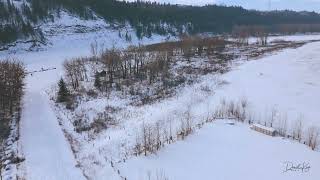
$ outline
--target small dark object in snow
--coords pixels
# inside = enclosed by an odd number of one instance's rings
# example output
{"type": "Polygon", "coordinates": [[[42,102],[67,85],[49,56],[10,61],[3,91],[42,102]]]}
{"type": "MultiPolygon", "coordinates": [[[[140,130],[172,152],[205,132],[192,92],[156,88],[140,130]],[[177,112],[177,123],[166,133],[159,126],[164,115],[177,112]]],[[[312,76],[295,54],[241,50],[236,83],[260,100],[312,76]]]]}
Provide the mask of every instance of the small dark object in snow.
{"type": "Polygon", "coordinates": [[[235,123],[233,122],[228,122],[225,124],[231,125],[235,125],[235,123]]]}
{"type": "Polygon", "coordinates": [[[275,129],[271,127],[264,126],[260,124],[254,124],[251,126],[251,130],[252,129],[258,132],[271,136],[276,136],[276,132],[277,133],[275,129]]]}
{"type": "Polygon", "coordinates": [[[12,162],[13,164],[17,164],[25,161],[25,158],[23,157],[14,157],[12,160],[12,162]]]}

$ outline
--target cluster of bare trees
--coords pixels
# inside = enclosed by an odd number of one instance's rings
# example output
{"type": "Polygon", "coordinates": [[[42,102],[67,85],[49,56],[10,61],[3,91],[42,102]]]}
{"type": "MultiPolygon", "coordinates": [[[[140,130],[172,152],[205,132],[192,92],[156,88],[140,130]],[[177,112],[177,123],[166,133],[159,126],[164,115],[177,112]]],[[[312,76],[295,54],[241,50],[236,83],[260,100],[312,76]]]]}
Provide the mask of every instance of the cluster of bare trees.
{"type": "Polygon", "coordinates": [[[20,117],[20,108],[22,96],[23,96],[24,82],[25,75],[26,75],[24,67],[22,63],[16,60],[12,59],[7,59],[3,60],[0,60],[0,180],[2,177],[2,170],[6,171],[6,169],[8,162],[5,164],[1,164],[10,157],[15,160],[20,161],[20,159],[15,157],[13,152],[7,152],[7,148],[9,147],[9,143],[5,141],[9,136],[14,139],[19,137],[12,134],[14,134],[11,128],[13,124],[17,124],[20,117]]]}
{"type": "Polygon", "coordinates": [[[158,122],[154,127],[150,125],[147,125],[144,123],[143,122],[141,135],[137,137],[137,140],[133,150],[135,155],[137,155],[144,154],[145,156],[149,153],[154,153],[156,152],[164,145],[162,141],[163,137],[161,137],[163,132],[162,129],[163,128],[158,122]]]}
{"type": "Polygon", "coordinates": [[[163,123],[158,122],[153,125],[143,123],[140,134],[137,137],[135,145],[133,149],[133,153],[137,156],[142,154],[146,156],[149,154],[154,154],[167,144],[170,144],[178,140],[184,140],[188,136],[193,133],[196,127],[193,121],[190,113],[190,109],[184,113],[183,117],[181,118],[179,126],[173,129],[171,120],[169,124],[163,123]]]}
{"type": "Polygon", "coordinates": [[[234,28],[233,26],[232,36],[237,39],[237,41],[238,43],[248,45],[249,43],[249,38],[251,35],[247,27],[248,26],[235,26],[234,28]]]}
{"type": "Polygon", "coordinates": [[[268,36],[271,34],[287,34],[302,33],[306,33],[319,32],[320,30],[320,24],[279,24],[277,25],[268,25],[270,26],[262,25],[237,25],[233,27],[232,33],[233,37],[237,39],[238,43],[243,44],[248,44],[249,37],[254,37],[258,38],[258,40],[259,44],[263,45],[267,45],[268,36]]]}
{"type": "Polygon", "coordinates": [[[213,115],[215,119],[235,119],[239,121],[243,122],[246,120],[248,120],[250,124],[251,123],[247,116],[247,110],[248,102],[246,98],[244,98],[237,102],[232,101],[228,102],[224,99],[221,100],[220,105],[215,108],[213,115]]]}
{"type": "Polygon", "coordinates": [[[274,32],[278,32],[282,34],[286,34],[303,33],[308,33],[319,32],[320,30],[320,24],[279,24],[274,26],[273,29],[274,32]]]}
{"type": "Polygon", "coordinates": [[[169,180],[169,179],[163,170],[159,171],[156,171],[156,173],[153,173],[150,171],[147,172],[147,176],[146,180],[169,180]]]}
{"type": "Polygon", "coordinates": [[[130,46],[127,50],[121,51],[114,48],[106,50],[101,54],[99,61],[103,64],[104,70],[100,72],[100,76],[96,76],[100,82],[96,84],[101,84],[103,90],[107,90],[113,83],[122,84],[122,82],[126,82],[127,85],[130,79],[133,83],[135,79],[139,81],[146,80],[151,84],[158,78],[163,81],[168,75],[169,64],[172,57],[165,51],[146,51],[145,47],[140,47],[130,46]]]}
{"type": "Polygon", "coordinates": [[[294,139],[296,139],[300,142],[301,142],[303,133],[303,123],[301,118],[299,118],[293,125],[292,135],[294,139]]]}
{"type": "Polygon", "coordinates": [[[307,133],[306,139],[307,143],[306,144],[313,150],[315,150],[318,146],[320,142],[319,143],[320,139],[320,129],[314,126],[308,128],[306,133],[307,133]]]}
{"type": "Polygon", "coordinates": [[[115,79],[119,80],[136,78],[143,79],[147,78],[150,84],[158,78],[163,81],[169,74],[168,72],[170,63],[173,57],[174,56],[181,55],[188,60],[192,57],[198,55],[202,55],[204,51],[208,54],[212,53],[218,48],[216,47],[224,48],[226,43],[224,39],[220,38],[206,38],[198,36],[191,37],[189,36],[183,36],[180,41],[174,42],[169,42],[163,43],[147,46],[130,46],[128,49],[121,51],[114,48],[105,51],[101,53],[100,61],[104,64],[106,71],[108,84],[113,83],[115,79]]]}
{"type": "Polygon", "coordinates": [[[212,37],[192,36],[183,35],[180,37],[180,41],[178,41],[177,47],[181,52],[184,58],[185,57],[188,61],[192,57],[197,56],[195,55],[201,56],[205,55],[209,56],[213,54],[216,50],[220,50],[224,48],[227,43],[223,37],[212,37]]]}
{"type": "Polygon", "coordinates": [[[192,134],[192,133],[194,129],[193,125],[194,125],[192,117],[190,111],[190,107],[185,113],[183,118],[180,121],[180,126],[176,134],[178,139],[182,139],[183,141],[183,139],[191,134],[192,134]]]}
{"type": "Polygon", "coordinates": [[[252,113],[248,109],[248,102],[246,98],[243,98],[236,102],[222,99],[220,104],[213,109],[214,111],[209,110],[208,113],[207,118],[196,122],[193,121],[190,108],[183,114],[181,114],[181,119],[180,124],[177,120],[173,123],[172,119],[168,121],[158,121],[154,124],[149,124],[143,123],[137,136],[136,141],[132,149],[129,148],[127,154],[132,154],[137,156],[142,155],[146,156],[149,154],[154,154],[166,145],[176,142],[178,140],[183,140],[197,129],[202,128],[206,123],[210,123],[218,119],[230,119],[249,124],[258,123],[268,127],[272,127],[277,131],[279,136],[294,140],[309,146],[313,150],[319,149],[320,139],[320,130],[318,127],[312,126],[306,129],[303,124],[303,116],[299,117],[295,123],[291,124],[291,127],[287,121],[286,113],[278,117],[278,113],[273,109],[270,116],[263,120],[252,115],[252,113]]]}
{"type": "Polygon", "coordinates": [[[78,89],[80,85],[80,81],[88,81],[88,72],[86,67],[87,63],[86,64],[87,59],[85,58],[73,58],[75,59],[67,60],[65,61],[63,65],[65,71],[66,77],[69,82],[74,90],[78,90],[78,89]]]}
{"type": "Polygon", "coordinates": [[[76,119],[73,123],[74,128],[75,126],[75,131],[78,133],[89,132],[89,134],[93,136],[110,127],[113,126],[117,125],[118,122],[117,122],[115,118],[111,117],[107,112],[99,113],[97,115],[92,121],[90,121],[88,115],[87,116],[84,112],[80,114],[75,115],[76,119]]]}
{"type": "Polygon", "coordinates": [[[158,122],[154,125],[150,125],[142,124],[141,132],[137,139],[133,151],[135,155],[146,155],[155,153],[162,147],[175,141],[180,139],[183,140],[192,133],[197,128],[201,128],[205,123],[209,123],[217,119],[232,119],[244,123],[252,124],[257,122],[268,127],[272,127],[276,129],[278,135],[284,137],[292,139],[309,146],[312,150],[316,150],[319,146],[320,142],[320,130],[317,126],[312,126],[306,129],[303,124],[303,118],[302,116],[297,119],[295,123],[289,125],[286,114],[282,114],[280,117],[276,117],[277,112],[273,109],[270,116],[266,119],[262,120],[256,117],[252,116],[252,113],[248,111],[248,102],[246,98],[243,98],[237,102],[222,99],[220,105],[216,107],[212,114],[210,113],[205,121],[202,121],[195,123],[189,109],[185,113],[181,119],[180,123],[176,128],[172,128],[172,123],[168,124],[158,122]]]}
{"type": "Polygon", "coordinates": [[[320,128],[316,126],[312,126],[306,127],[303,122],[303,118],[302,116],[297,119],[290,127],[286,116],[286,114],[280,121],[279,125],[275,127],[279,133],[280,136],[286,137],[295,140],[308,146],[313,150],[314,150],[319,147],[320,141],[320,128]]]}
{"type": "Polygon", "coordinates": [[[244,98],[237,102],[231,101],[227,101],[224,99],[222,99],[220,105],[215,110],[213,115],[215,119],[234,119],[240,122],[251,124],[255,122],[258,122],[264,126],[271,127],[275,128],[279,136],[289,138],[295,140],[308,146],[313,150],[314,150],[319,146],[320,142],[320,129],[315,126],[305,127],[303,121],[303,116],[299,116],[295,122],[291,124],[288,123],[288,118],[286,113],[280,114],[273,108],[270,116],[263,120],[261,118],[253,117],[252,113],[247,110],[248,103],[247,99],[244,98]]]}
{"type": "MultiPolygon", "coordinates": [[[[308,146],[313,150],[314,150],[319,146],[320,142],[320,131],[319,127],[315,126],[312,126],[306,127],[303,122],[303,117],[298,117],[298,119],[294,122],[289,124],[288,122],[287,115],[285,114],[279,119],[277,124],[273,126],[277,131],[280,136],[295,140],[308,146]]],[[[264,124],[268,126],[267,122],[264,124]]]]}
{"type": "Polygon", "coordinates": [[[95,85],[97,85],[100,90],[106,90],[110,87],[115,83],[119,84],[125,80],[131,80],[135,79],[140,80],[148,79],[150,83],[154,82],[156,78],[161,77],[162,79],[168,76],[168,71],[169,63],[172,57],[165,51],[154,51],[150,52],[145,50],[143,47],[138,47],[132,46],[125,50],[120,50],[113,48],[104,50],[100,56],[95,55],[91,58],[79,58],[68,60],[64,62],[64,67],[66,78],[68,82],[72,87],[75,91],[79,90],[80,82],[88,80],[89,72],[88,70],[89,64],[91,68],[95,70],[96,77],[95,81],[96,81],[95,85]],[[102,68],[92,68],[93,66],[104,67],[102,68]]]}
{"type": "Polygon", "coordinates": [[[26,74],[23,64],[16,60],[5,59],[7,60],[0,60],[0,116],[0,140],[2,135],[7,135],[8,131],[8,124],[11,119],[13,114],[17,112],[18,114],[20,111],[20,105],[23,94],[24,84],[24,78],[26,74]]]}
{"type": "Polygon", "coordinates": [[[259,44],[264,46],[267,45],[268,35],[269,37],[270,31],[270,27],[258,25],[252,26],[246,26],[242,25],[240,26],[234,26],[232,33],[233,37],[237,39],[239,44],[248,44],[249,42],[249,37],[254,37],[258,38],[259,41],[258,42],[259,44]]]}
{"type": "Polygon", "coordinates": [[[183,57],[188,60],[194,56],[198,56],[214,54],[217,49],[225,48],[226,42],[223,38],[218,38],[195,36],[182,36],[180,41],[162,43],[146,46],[131,46],[126,49],[122,50],[114,48],[103,50],[98,52],[98,44],[92,44],[91,49],[93,56],[89,58],[77,58],[65,61],[64,66],[66,78],[68,82],[75,91],[79,90],[80,82],[88,80],[88,76],[92,76],[91,71],[95,71],[95,86],[100,90],[105,91],[116,85],[127,85],[136,82],[146,80],[151,84],[154,82],[162,82],[165,87],[170,75],[169,71],[170,65],[174,56],[178,56],[183,57]],[[91,72],[87,72],[90,67],[91,72]]]}

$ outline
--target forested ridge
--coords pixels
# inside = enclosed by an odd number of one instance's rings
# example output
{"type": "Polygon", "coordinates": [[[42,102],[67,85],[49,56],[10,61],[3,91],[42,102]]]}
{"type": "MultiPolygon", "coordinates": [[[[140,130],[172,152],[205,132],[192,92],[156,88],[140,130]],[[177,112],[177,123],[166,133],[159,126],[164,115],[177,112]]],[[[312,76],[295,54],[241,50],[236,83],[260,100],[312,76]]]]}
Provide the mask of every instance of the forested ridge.
{"type": "MultiPolygon", "coordinates": [[[[61,10],[67,11],[82,18],[91,19],[96,15],[112,23],[122,24],[129,23],[136,31],[137,36],[140,38],[144,36],[150,37],[152,33],[163,34],[172,34],[174,35],[187,32],[192,33],[212,32],[213,33],[230,33],[235,25],[261,25],[270,27],[270,31],[278,31],[277,25],[291,24],[307,24],[309,25],[320,24],[320,14],[313,12],[277,11],[263,12],[244,9],[240,7],[231,7],[212,5],[208,5],[203,7],[174,5],[145,2],[128,2],[112,0],[27,0],[23,1],[2,0],[0,3],[0,45],[12,42],[18,39],[28,38],[43,39],[41,29],[38,29],[36,25],[40,22],[47,21],[53,21],[55,17],[59,17],[61,10]]],[[[313,28],[308,31],[318,31],[313,28]]]]}

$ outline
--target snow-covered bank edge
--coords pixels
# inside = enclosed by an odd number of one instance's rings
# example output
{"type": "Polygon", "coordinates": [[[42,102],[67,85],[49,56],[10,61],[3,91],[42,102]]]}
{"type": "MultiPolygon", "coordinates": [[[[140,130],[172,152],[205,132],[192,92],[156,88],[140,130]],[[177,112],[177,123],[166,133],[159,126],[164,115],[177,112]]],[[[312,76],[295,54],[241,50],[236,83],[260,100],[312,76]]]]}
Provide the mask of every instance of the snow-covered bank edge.
{"type": "Polygon", "coordinates": [[[21,114],[22,113],[18,112],[12,117],[12,119],[10,123],[10,133],[8,139],[4,141],[2,149],[0,151],[0,179],[3,180],[15,179],[15,178],[19,179],[24,177],[26,172],[25,171],[24,163],[23,163],[25,160],[21,144],[20,133],[20,118],[21,114]]]}

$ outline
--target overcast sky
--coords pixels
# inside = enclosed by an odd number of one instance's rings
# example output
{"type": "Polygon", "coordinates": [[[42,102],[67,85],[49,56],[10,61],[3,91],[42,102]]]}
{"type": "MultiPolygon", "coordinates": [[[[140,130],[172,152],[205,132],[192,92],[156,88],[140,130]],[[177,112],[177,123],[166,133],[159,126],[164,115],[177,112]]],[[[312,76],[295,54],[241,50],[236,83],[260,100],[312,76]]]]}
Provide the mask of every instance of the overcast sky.
{"type": "MultiPolygon", "coordinates": [[[[174,4],[179,4],[196,5],[215,4],[234,5],[238,5],[248,9],[269,10],[269,7],[273,10],[277,9],[280,10],[286,9],[300,11],[306,10],[309,11],[315,11],[320,12],[320,0],[270,0],[271,4],[271,6],[269,6],[269,0],[153,0],[151,1],[164,2],[174,4]]],[[[131,1],[135,1],[133,0],[128,0],[131,1]]]]}

